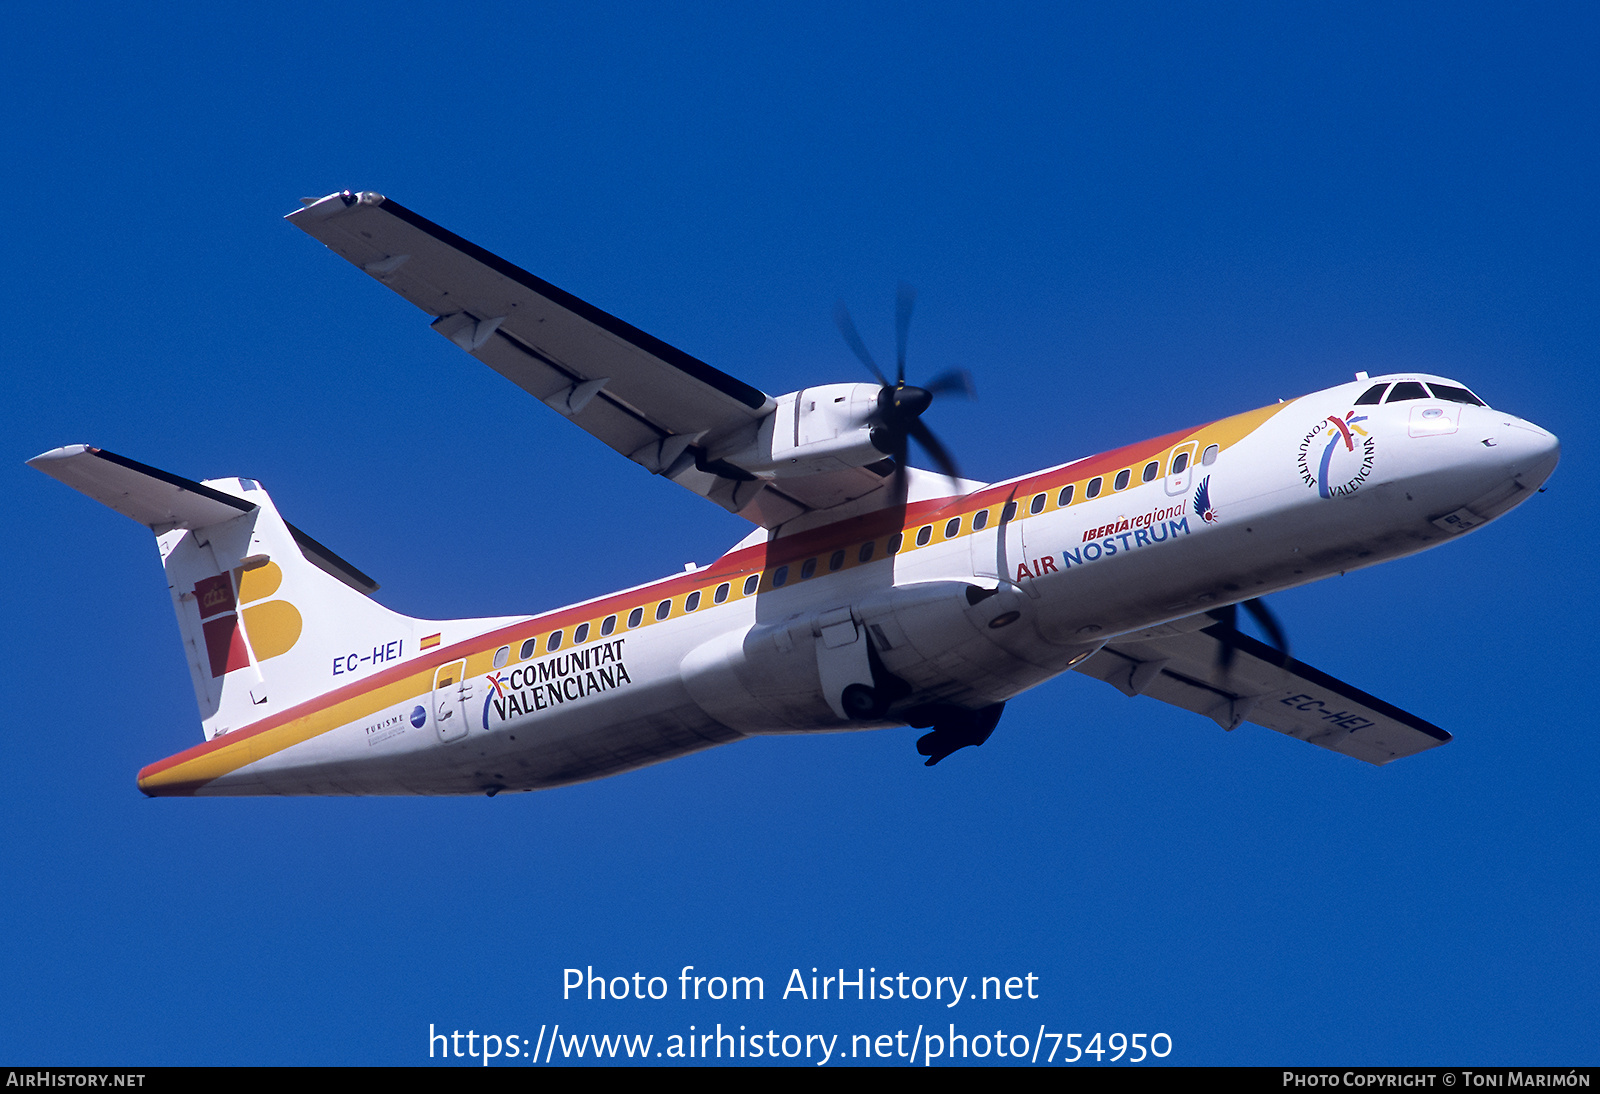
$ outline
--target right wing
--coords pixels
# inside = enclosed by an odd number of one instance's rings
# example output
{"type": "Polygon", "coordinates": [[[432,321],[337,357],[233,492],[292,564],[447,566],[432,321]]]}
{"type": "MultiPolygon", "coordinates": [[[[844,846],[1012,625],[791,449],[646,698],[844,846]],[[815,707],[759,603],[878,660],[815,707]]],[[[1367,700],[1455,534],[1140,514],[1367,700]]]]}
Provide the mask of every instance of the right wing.
{"type": "Polygon", "coordinates": [[[814,509],[830,508],[883,487],[886,470],[857,467],[772,482],[705,455],[731,438],[754,434],[777,407],[776,401],[761,391],[575,297],[378,194],[343,192],[310,202],[286,219],[436,319],[432,328],[629,459],[767,528],[814,509]]]}
{"type": "Polygon", "coordinates": [[[1451,741],[1450,733],[1278,651],[1204,614],[1115,639],[1074,669],[1111,684],[1128,695],[1143,695],[1211,718],[1228,731],[1247,721],[1378,766],[1451,741]],[[1224,662],[1226,648],[1234,649],[1231,663],[1224,662]]]}

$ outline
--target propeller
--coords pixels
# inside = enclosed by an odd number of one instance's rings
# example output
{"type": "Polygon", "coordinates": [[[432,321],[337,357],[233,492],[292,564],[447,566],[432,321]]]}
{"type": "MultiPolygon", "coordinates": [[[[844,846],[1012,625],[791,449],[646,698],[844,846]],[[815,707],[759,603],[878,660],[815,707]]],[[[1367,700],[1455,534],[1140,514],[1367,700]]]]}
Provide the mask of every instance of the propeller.
{"type": "Polygon", "coordinates": [[[915,289],[902,281],[898,286],[896,302],[896,376],[892,384],[877,365],[856,328],[843,301],[837,302],[833,318],[847,344],[881,385],[875,410],[871,413],[873,445],[894,459],[896,466],[894,488],[897,500],[904,501],[907,485],[907,455],[910,441],[914,439],[945,475],[953,480],[961,478],[953,457],[921,418],[938,394],[956,394],[976,398],[970,375],[966,370],[949,370],[931,379],[924,387],[906,384],[906,349],[910,321],[916,298],[915,289]]]}
{"type": "MultiPolygon", "coordinates": [[[[1290,658],[1289,645],[1285,632],[1275,616],[1259,597],[1241,602],[1243,606],[1260,627],[1280,656],[1280,664],[1286,664],[1290,658]]],[[[1208,613],[1231,630],[1238,631],[1238,604],[1232,604],[1208,613]]],[[[1237,653],[1235,644],[1224,639],[1219,659],[1225,674],[1230,669],[1237,653]]]]}

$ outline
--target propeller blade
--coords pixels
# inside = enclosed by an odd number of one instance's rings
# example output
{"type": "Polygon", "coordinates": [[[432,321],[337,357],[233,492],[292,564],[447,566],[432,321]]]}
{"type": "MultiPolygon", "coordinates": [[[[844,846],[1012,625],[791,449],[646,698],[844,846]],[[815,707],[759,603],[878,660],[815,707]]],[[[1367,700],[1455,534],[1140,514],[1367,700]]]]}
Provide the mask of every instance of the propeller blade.
{"type": "Polygon", "coordinates": [[[891,486],[893,501],[896,506],[904,506],[908,495],[908,437],[905,430],[892,430],[893,442],[891,457],[896,465],[891,486]]]}
{"type": "Polygon", "coordinates": [[[890,386],[888,381],[871,356],[855,327],[845,304],[842,300],[837,302],[834,314],[835,323],[849,346],[879,382],[886,387],[890,386]]]}
{"type": "Polygon", "coordinates": [[[907,427],[906,434],[916,439],[945,475],[953,480],[960,480],[960,474],[951,456],[926,425],[919,420],[915,420],[907,427]]]}
{"type": "Polygon", "coordinates": [[[1274,615],[1260,598],[1244,601],[1244,607],[1267,635],[1271,643],[1282,655],[1285,662],[1289,659],[1289,644],[1282,628],[1274,615]]]}
{"type": "MultiPolygon", "coordinates": [[[[1266,635],[1270,644],[1280,653],[1280,664],[1286,664],[1289,659],[1289,645],[1285,632],[1276,617],[1260,598],[1243,601],[1243,606],[1266,635]]],[[[1238,604],[1233,604],[1207,613],[1233,631],[1238,631],[1238,604]]],[[[1236,657],[1236,647],[1232,642],[1224,641],[1219,656],[1219,665],[1226,674],[1236,657]]]]}
{"type": "Polygon", "coordinates": [[[906,350],[909,325],[917,291],[907,283],[902,281],[898,284],[896,308],[897,362],[896,386],[905,384],[906,366],[906,350]]]}
{"type": "MultiPolygon", "coordinates": [[[[1237,630],[1238,613],[1236,604],[1230,604],[1222,608],[1208,613],[1232,630],[1237,630]]],[[[1236,656],[1236,647],[1230,642],[1224,640],[1219,656],[1219,663],[1225,675],[1229,671],[1236,656]]]]}
{"type": "Polygon", "coordinates": [[[922,386],[929,392],[935,394],[956,394],[973,401],[977,396],[970,372],[964,369],[943,372],[922,386]]]}

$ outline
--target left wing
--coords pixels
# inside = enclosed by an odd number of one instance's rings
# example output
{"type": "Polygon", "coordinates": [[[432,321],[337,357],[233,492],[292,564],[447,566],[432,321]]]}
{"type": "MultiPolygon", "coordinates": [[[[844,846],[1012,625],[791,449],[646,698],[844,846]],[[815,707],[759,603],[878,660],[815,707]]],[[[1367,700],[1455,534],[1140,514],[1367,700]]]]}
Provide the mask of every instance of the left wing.
{"type": "Polygon", "coordinates": [[[1279,652],[1257,640],[1202,614],[1113,640],[1074,669],[1111,684],[1128,695],[1144,695],[1210,717],[1228,731],[1247,721],[1378,766],[1448,742],[1452,736],[1438,727],[1279,652]],[[1224,662],[1226,648],[1235,650],[1230,663],[1224,662]]]}
{"type": "Polygon", "coordinates": [[[378,194],[345,191],[311,202],[286,219],[436,319],[432,328],[626,457],[763,526],[772,527],[812,509],[828,508],[883,487],[885,470],[853,467],[774,482],[707,455],[708,451],[729,449],[731,440],[756,434],[778,405],[765,393],[575,297],[378,194]]]}

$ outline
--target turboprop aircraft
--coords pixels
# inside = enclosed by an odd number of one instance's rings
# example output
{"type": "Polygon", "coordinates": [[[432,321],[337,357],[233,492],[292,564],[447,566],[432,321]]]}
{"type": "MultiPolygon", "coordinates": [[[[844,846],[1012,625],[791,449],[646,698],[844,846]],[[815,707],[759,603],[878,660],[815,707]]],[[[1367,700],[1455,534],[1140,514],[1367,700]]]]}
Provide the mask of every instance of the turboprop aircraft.
{"type": "Polygon", "coordinates": [[[1212,719],[1228,731],[1250,722],[1378,766],[1449,741],[1447,732],[1237,631],[1233,609],[1264,594],[1420,551],[1476,529],[1528,499],[1556,467],[1560,445],[1547,430],[1491,407],[1454,379],[1413,374],[1368,377],[993,484],[966,480],[921,418],[935,397],[965,384],[953,374],[920,388],[906,383],[904,344],[912,297],[901,293],[896,380],[881,374],[841,308],[839,326],[878,382],[832,383],[772,397],[574,297],[376,193],[343,192],[304,202],[287,220],[431,316],[433,329],[638,465],[750,520],[754,531],[711,565],[534,616],[429,621],[402,616],[372,600],[373,580],[282,517],[252,478],[186,479],[81,443],[43,453],[30,464],[151,528],[157,538],[201,714],[205,741],[139,772],[146,795],[494,793],[552,787],[609,775],[753,735],[916,726],[928,765],[989,737],[1008,699],[1069,669],[1212,719]],[[940,474],[908,466],[910,441],[927,450],[940,474]]]}

